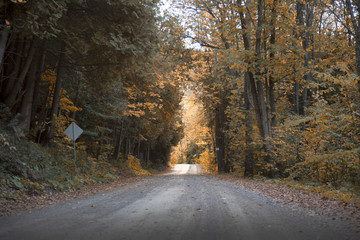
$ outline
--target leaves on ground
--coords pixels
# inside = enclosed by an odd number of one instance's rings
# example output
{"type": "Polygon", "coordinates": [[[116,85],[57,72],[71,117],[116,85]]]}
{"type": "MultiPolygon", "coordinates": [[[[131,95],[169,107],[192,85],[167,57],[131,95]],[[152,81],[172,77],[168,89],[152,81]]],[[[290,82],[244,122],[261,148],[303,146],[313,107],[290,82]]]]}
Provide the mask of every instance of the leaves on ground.
{"type": "Polygon", "coordinates": [[[360,204],[354,203],[347,203],[340,200],[324,198],[324,194],[312,192],[306,192],[303,190],[284,185],[256,180],[249,179],[228,175],[217,175],[217,178],[239,185],[254,192],[264,195],[272,199],[276,203],[288,204],[291,207],[296,208],[301,207],[319,215],[327,216],[334,219],[332,220],[348,221],[356,226],[360,229],[360,204]]]}
{"type": "Polygon", "coordinates": [[[117,180],[113,182],[109,183],[95,184],[87,185],[80,189],[68,192],[46,191],[40,194],[36,195],[28,195],[20,196],[16,199],[2,199],[0,206],[0,216],[7,216],[15,214],[27,210],[36,209],[52,205],[65,201],[73,199],[82,198],[94,194],[102,192],[107,192],[123,186],[127,184],[136,182],[141,180],[145,178],[144,176],[122,176],[117,180]]]}

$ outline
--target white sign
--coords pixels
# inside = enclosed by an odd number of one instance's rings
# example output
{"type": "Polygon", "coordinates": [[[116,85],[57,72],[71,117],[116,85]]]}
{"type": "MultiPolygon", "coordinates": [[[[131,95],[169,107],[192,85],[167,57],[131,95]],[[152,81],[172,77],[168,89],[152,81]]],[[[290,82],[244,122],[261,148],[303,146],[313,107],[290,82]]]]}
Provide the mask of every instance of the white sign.
{"type": "Polygon", "coordinates": [[[65,134],[73,141],[77,141],[75,140],[81,135],[83,131],[76,123],[72,122],[69,127],[65,130],[65,134]]]}
{"type": "Polygon", "coordinates": [[[219,151],[221,149],[217,148],[216,147],[216,151],[219,151]]]}

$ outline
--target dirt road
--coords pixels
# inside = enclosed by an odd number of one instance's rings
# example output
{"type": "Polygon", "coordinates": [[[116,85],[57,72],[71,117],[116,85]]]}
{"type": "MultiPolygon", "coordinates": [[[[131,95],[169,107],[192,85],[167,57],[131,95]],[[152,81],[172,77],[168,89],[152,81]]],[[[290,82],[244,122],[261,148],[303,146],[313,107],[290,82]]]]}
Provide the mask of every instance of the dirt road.
{"type": "Polygon", "coordinates": [[[270,199],[228,182],[222,181],[212,176],[196,175],[199,171],[197,165],[176,165],[170,174],[149,177],[142,181],[129,184],[113,191],[94,195],[83,199],[72,200],[59,205],[23,213],[17,216],[0,218],[0,239],[94,239],[208,239],[242,239],[246,240],[265,239],[269,240],[294,239],[337,239],[360,239],[360,234],[353,229],[344,222],[338,222],[312,214],[303,209],[293,209],[281,204],[276,204],[270,199]]]}

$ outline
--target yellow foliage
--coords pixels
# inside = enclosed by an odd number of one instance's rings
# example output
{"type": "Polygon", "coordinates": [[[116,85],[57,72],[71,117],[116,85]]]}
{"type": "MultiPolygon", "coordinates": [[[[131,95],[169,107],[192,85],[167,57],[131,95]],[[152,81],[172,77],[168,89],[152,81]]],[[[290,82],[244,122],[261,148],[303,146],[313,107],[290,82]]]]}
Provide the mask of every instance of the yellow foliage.
{"type": "Polygon", "coordinates": [[[127,167],[129,171],[136,175],[150,175],[152,174],[148,171],[142,168],[140,164],[140,160],[134,156],[130,154],[129,154],[127,159],[126,162],[126,167],[127,167]]]}
{"type": "Polygon", "coordinates": [[[217,170],[217,165],[214,160],[215,160],[215,157],[213,152],[209,152],[209,150],[207,149],[200,154],[200,157],[195,159],[195,163],[198,164],[199,164],[209,173],[215,173],[217,170]]]}
{"type": "MultiPolygon", "coordinates": [[[[70,117],[70,113],[71,113],[83,110],[80,108],[75,106],[73,102],[68,98],[67,93],[65,89],[61,89],[60,94],[61,97],[59,107],[60,105],[60,114],[56,116],[55,117],[55,131],[58,136],[63,136],[64,134],[63,132],[73,119],[70,117]]],[[[56,79],[56,74],[54,70],[50,69],[46,69],[44,74],[43,74],[41,79],[44,83],[48,84],[49,88],[47,92],[52,93],[55,87],[56,79]]],[[[53,96],[50,93],[47,100],[47,104],[51,104],[53,100],[53,96]]]]}

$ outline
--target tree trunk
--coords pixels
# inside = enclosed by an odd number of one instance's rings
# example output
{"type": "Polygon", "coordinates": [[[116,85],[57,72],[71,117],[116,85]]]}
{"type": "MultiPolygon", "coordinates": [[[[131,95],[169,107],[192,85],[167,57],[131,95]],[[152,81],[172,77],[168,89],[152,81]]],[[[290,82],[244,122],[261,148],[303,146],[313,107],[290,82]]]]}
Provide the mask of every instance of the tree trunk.
{"type": "Polygon", "coordinates": [[[6,48],[8,38],[10,30],[10,26],[6,25],[2,31],[1,33],[0,44],[0,66],[2,67],[3,62],[6,48]]]}
{"type": "Polygon", "coordinates": [[[48,114],[48,113],[51,109],[50,108],[49,97],[52,96],[53,96],[54,89],[53,87],[50,91],[50,85],[47,85],[47,87],[48,91],[47,91],[44,99],[43,100],[42,108],[41,109],[37,126],[38,130],[38,143],[45,143],[48,141],[47,138],[46,133],[47,135],[47,127],[46,122],[48,114]]]}
{"type": "MultiPolygon", "coordinates": [[[[360,77],[360,16],[360,1],[358,0],[350,1],[352,0],[346,0],[346,4],[345,2],[346,8],[347,8],[350,15],[352,26],[354,30],[354,34],[353,35],[355,38],[355,49],[356,69],[357,75],[359,75],[360,77]]],[[[359,80],[358,84],[359,92],[360,90],[360,82],[359,80]]]]}
{"type": "MultiPolygon", "coordinates": [[[[358,0],[357,3],[357,25],[355,25],[356,29],[355,38],[355,45],[356,63],[356,68],[357,74],[360,78],[360,1],[358,0]]],[[[360,93],[360,81],[358,81],[358,85],[359,91],[360,93]]]]}
{"type": "Polygon", "coordinates": [[[225,143],[224,122],[225,113],[224,109],[223,104],[219,104],[216,110],[215,119],[215,129],[216,149],[216,153],[218,165],[218,172],[226,172],[225,166],[225,143]]]}
{"type": "MultiPolygon", "coordinates": [[[[219,89],[219,95],[218,97],[220,101],[221,102],[217,104],[217,106],[215,110],[215,140],[216,152],[216,156],[218,167],[218,172],[226,172],[225,139],[224,125],[225,123],[225,111],[223,95],[223,90],[219,89]]],[[[214,77],[216,83],[218,79],[217,72],[217,53],[215,49],[214,56],[214,77]]]]}
{"type": "Polygon", "coordinates": [[[141,141],[140,132],[139,134],[138,141],[137,152],[137,156],[140,160],[140,153],[141,141]]]}
{"type": "Polygon", "coordinates": [[[113,156],[113,160],[117,161],[116,160],[118,159],[118,155],[119,155],[122,143],[123,137],[123,121],[124,121],[122,118],[122,122],[120,132],[119,132],[115,143],[113,156]]]}
{"type": "MultiPolygon", "coordinates": [[[[39,97],[40,89],[41,75],[44,69],[45,57],[46,40],[42,40],[40,47],[40,60],[38,68],[36,72],[36,74],[35,78],[36,78],[34,90],[33,99],[33,103],[31,115],[31,128],[32,128],[36,127],[35,120],[35,118],[39,103],[39,97]]],[[[45,106],[42,108],[46,108],[46,103],[45,106]]]]}
{"type": "MultiPolygon", "coordinates": [[[[297,29],[294,30],[294,37],[297,39],[303,39],[303,30],[302,30],[304,26],[304,4],[301,0],[297,0],[296,5],[296,23],[297,29]]],[[[295,114],[299,115],[300,113],[300,84],[298,80],[296,79],[297,71],[297,70],[294,66],[294,82],[295,80],[294,87],[294,110],[295,114]]],[[[297,44],[295,42],[294,46],[299,52],[299,46],[295,45],[297,44]]],[[[302,56],[298,55],[299,61],[301,61],[301,57],[302,56]]]]}
{"type": "MultiPolygon", "coordinates": [[[[295,78],[294,89],[294,110],[295,114],[299,115],[300,114],[299,99],[299,83],[295,78]]],[[[294,77],[296,77],[295,75],[294,77]]]]}
{"type": "Polygon", "coordinates": [[[22,67],[22,70],[20,74],[18,79],[17,79],[15,84],[9,94],[6,100],[5,99],[5,103],[9,108],[13,108],[16,102],[16,99],[21,90],[22,89],[25,78],[29,71],[35,52],[36,46],[35,41],[31,43],[29,43],[31,46],[27,57],[25,63],[22,67]]]}
{"type": "MultiPolygon", "coordinates": [[[[19,70],[20,70],[22,57],[25,44],[25,42],[20,39],[17,41],[16,36],[13,44],[14,48],[10,49],[14,51],[14,55],[15,60],[13,66],[9,66],[8,65],[6,69],[4,69],[4,73],[6,76],[7,80],[4,85],[5,89],[1,91],[3,94],[2,99],[4,102],[9,95],[10,95],[12,90],[14,86],[15,85],[19,70]]],[[[8,54],[11,55],[11,53],[8,54]]]]}
{"type": "Polygon", "coordinates": [[[31,115],[33,104],[33,97],[36,79],[36,74],[39,67],[39,65],[41,58],[41,52],[35,59],[34,63],[33,63],[31,68],[30,73],[26,82],[25,89],[25,93],[23,99],[21,103],[20,112],[20,117],[19,126],[22,131],[26,133],[30,130],[31,115]]]}
{"type": "Polygon", "coordinates": [[[6,86],[5,93],[6,98],[4,102],[10,109],[14,106],[16,99],[23,85],[25,77],[29,70],[35,51],[35,47],[33,43],[28,42],[19,46],[21,51],[17,52],[19,54],[16,59],[16,64],[14,69],[10,75],[6,86]]]}
{"type": "MultiPolygon", "coordinates": [[[[78,104],[80,97],[81,82],[82,80],[82,73],[80,73],[80,76],[78,78],[78,82],[77,86],[76,93],[74,101],[74,106],[77,107],[78,105],[78,104]]],[[[73,114],[72,115],[71,117],[74,121],[76,116],[76,111],[75,111],[71,113],[73,114]]]]}
{"type": "Polygon", "coordinates": [[[146,161],[146,165],[148,165],[148,163],[150,160],[150,143],[148,143],[147,146],[147,152],[146,161]]]}
{"type": "MultiPolygon", "coordinates": [[[[275,54],[274,45],[276,42],[276,30],[275,26],[277,15],[277,10],[276,12],[277,6],[277,0],[273,0],[273,5],[271,11],[271,15],[270,28],[271,26],[270,35],[270,62],[272,63],[275,57],[275,54]]],[[[277,123],[276,114],[275,93],[274,85],[273,72],[269,77],[269,93],[268,97],[270,105],[271,119],[271,126],[272,128],[276,127],[277,123]]]]}
{"type": "Polygon", "coordinates": [[[245,73],[244,100],[246,112],[245,121],[245,139],[246,143],[245,156],[245,167],[244,176],[247,177],[252,177],[254,173],[254,158],[253,151],[251,146],[253,129],[251,111],[251,105],[249,95],[250,95],[249,82],[249,77],[248,73],[245,73]]]}
{"type": "Polygon", "coordinates": [[[55,123],[58,113],[61,95],[61,91],[63,78],[62,76],[63,66],[62,67],[63,62],[65,46],[63,42],[60,52],[57,68],[56,82],[55,86],[53,99],[51,111],[50,116],[50,124],[47,136],[48,138],[48,142],[52,140],[54,136],[55,130],[55,123]]]}
{"type": "MultiPolygon", "coordinates": [[[[258,0],[257,4],[258,10],[258,21],[255,36],[255,74],[251,71],[247,69],[247,73],[249,78],[249,82],[251,97],[253,101],[254,105],[255,113],[260,134],[263,140],[263,144],[266,155],[265,161],[270,164],[269,177],[273,177],[278,174],[275,170],[274,163],[272,158],[271,141],[271,130],[269,122],[269,118],[265,100],[264,90],[263,83],[261,78],[259,62],[261,58],[261,42],[263,23],[263,0],[258,0]]],[[[245,30],[243,34],[244,46],[245,50],[250,50],[250,39],[247,32],[245,30]]],[[[244,14],[240,12],[241,25],[244,30],[248,28],[247,22],[245,21],[244,14]]]]}
{"type": "MultiPolygon", "coordinates": [[[[310,64],[311,58],[310,53],[308,49],[310,44],[311,32],[310,32],[312,27],[313,19],[313,6],[310,6],[310,3],[307,3],[306,8],[306,30],[305,37],[303,43],[303,47],[305,54],[305,67],[309,67],[309,62],[310,64]]],[[[305,86],[303,92],[303,109],[302,114],[305,115],[307,114],[307,106],[308,86],[309,84],[312,79],[312,75],[308,69],[309,72],[305,74],[305,86]]]]}

